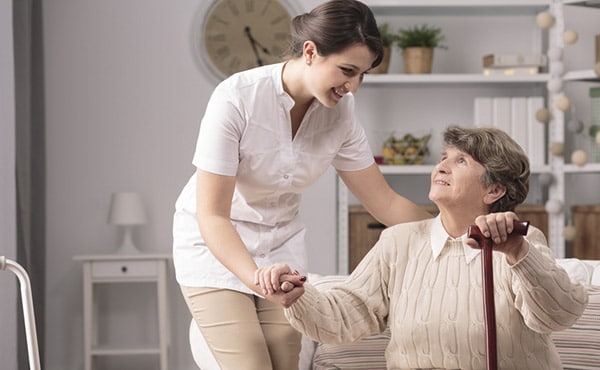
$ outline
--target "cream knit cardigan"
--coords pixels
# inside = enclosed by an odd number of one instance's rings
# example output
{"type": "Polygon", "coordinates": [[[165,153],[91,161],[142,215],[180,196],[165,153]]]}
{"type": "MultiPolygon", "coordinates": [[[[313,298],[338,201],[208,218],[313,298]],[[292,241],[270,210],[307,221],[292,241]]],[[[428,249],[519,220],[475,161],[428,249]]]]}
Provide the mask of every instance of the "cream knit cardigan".
{"type": "MultiPolygon", "coordinates": [[[[325,343],[346,343],[383,331],[389,324],[392,339],[385,353],[388,369],[485,369],[485,335],[481,286],[481,260],[480,255],[467,264],[461,240],[448,239],[440,255],[433,260],[430,236],[433,219],[397,225],[385,230],[377,243],[345,282],[323,293],[309,284],[305,284],[305,294],[284,313],[295,328],[317,341],[325,343]]],[[[587,294],[583,286],[569,278],[566,272],[556,264],[542,232],[531,226],[526,238],[530,246],[528,255],[513,266],[508,265],[502,253],[494,252],[494,271],[498,359],[499,369],[562,369],[558,354],[549,336],[550,332],[567,328],[579,318],[587,303],[587,294]]]]}

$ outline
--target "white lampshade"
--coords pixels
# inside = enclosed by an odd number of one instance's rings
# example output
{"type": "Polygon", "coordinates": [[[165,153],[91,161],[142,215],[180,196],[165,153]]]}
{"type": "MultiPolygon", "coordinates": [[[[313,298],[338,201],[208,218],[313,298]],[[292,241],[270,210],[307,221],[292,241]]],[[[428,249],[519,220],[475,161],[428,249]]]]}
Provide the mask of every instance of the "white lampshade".
{"type": "Polygon", "coordinates": [[[142,199],[140,193],[128,192],[118,192],[112,194],[108,219],[108,223],[115,225],[137,225],[147,223],[146,215],[142,199]]]}
{"type": "Polygon", "coordinates": [[[121,245],[117,252],[121,254],[136,254],[140,252],[134,244],[132,234],[132,229],[134,226],[146,223],[146,215],[142,199],[140,194],[131,192],[119,192],[112,194],[108,219],[108,223],[122,227],[123,231],[121,245]]]}

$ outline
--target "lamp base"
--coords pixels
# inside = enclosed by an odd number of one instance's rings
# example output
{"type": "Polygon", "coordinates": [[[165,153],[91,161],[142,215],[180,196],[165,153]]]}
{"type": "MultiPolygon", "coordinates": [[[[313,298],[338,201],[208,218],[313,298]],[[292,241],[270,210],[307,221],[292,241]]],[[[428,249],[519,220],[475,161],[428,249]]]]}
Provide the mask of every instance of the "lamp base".
{"type": "Polygon", "coordinates": [[[123,239],[120,247],[118,248],[117,253],[120,254],[137,254],[142,253],[136,247],[133,242],[132,237],[132,227],[130,226],[125,226],[124,229],[123,239]]]}

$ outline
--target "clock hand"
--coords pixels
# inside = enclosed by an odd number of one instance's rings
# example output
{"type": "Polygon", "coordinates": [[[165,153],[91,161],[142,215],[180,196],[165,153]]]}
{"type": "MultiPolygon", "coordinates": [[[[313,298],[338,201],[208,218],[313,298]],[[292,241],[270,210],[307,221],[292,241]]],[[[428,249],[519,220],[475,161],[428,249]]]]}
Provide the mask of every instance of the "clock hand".
{"type": "Polygon", "coordinates": [[[259,55],[256,46],[256,41],[251,34],[250,29],[247,25],[244,30],[247,37],[251,45],[254,55],[255,53],[256,61],[258,66],[262,66],[263,64],[262,60],[259,55]]]}
{"type": "Polygon", "coordinates": [[[265,47],[260,43],[252,36],[250,27],[246,26],[244,30],[247,37],[250,43],[254,53],[257,59],[257,64],[260,66],[264,65],[263,64],[262,60],[259,55],[257,48],[257,46],[260,47],[262,52],[268,55],[270,54],[268,49],[265,47]]]}

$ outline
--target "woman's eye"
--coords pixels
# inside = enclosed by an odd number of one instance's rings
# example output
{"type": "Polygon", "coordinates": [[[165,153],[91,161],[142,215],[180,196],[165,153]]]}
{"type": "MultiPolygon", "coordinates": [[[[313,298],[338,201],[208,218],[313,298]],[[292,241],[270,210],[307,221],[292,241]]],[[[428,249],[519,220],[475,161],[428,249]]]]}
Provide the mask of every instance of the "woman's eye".
{"type": "Polygon", "coordinates": [[[352,75],[354,74],[354,70],[350,69],[351,68],[340,67],[340,68],[344,74],[348,75],[352,75]]]}

